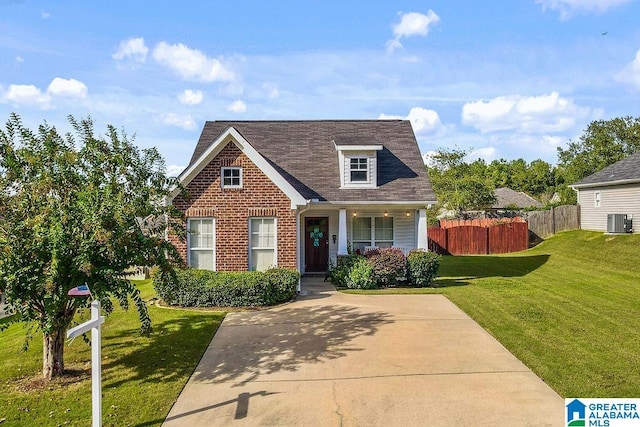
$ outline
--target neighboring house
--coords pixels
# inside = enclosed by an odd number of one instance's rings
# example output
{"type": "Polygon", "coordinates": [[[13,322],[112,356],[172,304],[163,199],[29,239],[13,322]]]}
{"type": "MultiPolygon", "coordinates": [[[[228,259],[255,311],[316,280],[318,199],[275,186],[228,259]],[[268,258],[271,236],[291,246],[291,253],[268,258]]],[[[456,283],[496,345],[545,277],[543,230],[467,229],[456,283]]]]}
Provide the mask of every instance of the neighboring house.
{"type": "Polygon", "coordinates": [[[611,224],[607,224],[611,219],[610,215],[618,214],[618,216],[626,215],[626,219],[634,221],[633,228],[636,233],[640,232],[640,152],[639,152],[617,162],[575,183],[571,187],[577,191],[581,220],[581,228],[586,230],[607,231],[611,224]]]}
{"type": "Polygon", "coordinates": [[[507,187],[503,187],[494,190],[494,194],[496,198],[496,201],[488,211],[499,211],[537,207],[543,207],[543,204],[539,201],[523,192],[519,192],[507,187]]]}
{"type": "Polygon", "coordinates": [[[406,251],[416,248],[427,248],[426,207],[436,202],[410,122],[398,120],[350,120],[346,121],[210,121],[206,123],[189,164],[178,178],[190,195],[184,198],[177,189],[172,195],[171,203],[186,214],[188,231],[186,243],[175,236],[169,236],[189,265],[199,268],[223,271],[261,270],[274,266],[296,269],[302,273],[325,272],[329,264],[350,250],[362,252],[369,247],[399,247],[406,251]]]}

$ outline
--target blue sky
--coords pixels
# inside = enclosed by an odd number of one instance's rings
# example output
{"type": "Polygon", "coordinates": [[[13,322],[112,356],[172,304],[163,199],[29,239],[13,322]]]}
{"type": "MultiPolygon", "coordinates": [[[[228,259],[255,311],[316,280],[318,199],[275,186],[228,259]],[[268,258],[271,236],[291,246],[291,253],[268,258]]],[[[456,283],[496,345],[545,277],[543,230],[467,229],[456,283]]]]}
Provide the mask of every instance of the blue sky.
{"type": "Polygon", "coordinates": [[[556,148],[578,138],[591,120],[640,115],[640,0],[514,0],[497,2],[463,1],[251,1],[133,2],[75,1],[51,2],[0,0],[0,117],[3,123],[13,111],[33,128],[44,120],[68,131],[67,115],[92,116],[101,132],[108,122],[134,135],[140,147],[157,146],[174,174],[187,164],[205,120],[344,119],[410,118],[423,154],[444,146],[473,150],[473,157],[556,161],[556,148]]]}

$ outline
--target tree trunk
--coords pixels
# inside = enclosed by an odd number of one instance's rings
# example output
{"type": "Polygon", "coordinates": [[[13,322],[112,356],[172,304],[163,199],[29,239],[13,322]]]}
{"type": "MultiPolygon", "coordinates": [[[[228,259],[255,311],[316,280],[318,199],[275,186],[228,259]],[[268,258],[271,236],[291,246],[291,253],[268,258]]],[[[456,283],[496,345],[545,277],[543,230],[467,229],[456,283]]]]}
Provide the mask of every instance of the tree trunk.
{"type": "Polygon", "coordinates": [[[63,374],[64,368],[64,339],[65,335],[64,331],[55,331],[50,334],[43,334],[43,377],[49,379],[63,374]]]}

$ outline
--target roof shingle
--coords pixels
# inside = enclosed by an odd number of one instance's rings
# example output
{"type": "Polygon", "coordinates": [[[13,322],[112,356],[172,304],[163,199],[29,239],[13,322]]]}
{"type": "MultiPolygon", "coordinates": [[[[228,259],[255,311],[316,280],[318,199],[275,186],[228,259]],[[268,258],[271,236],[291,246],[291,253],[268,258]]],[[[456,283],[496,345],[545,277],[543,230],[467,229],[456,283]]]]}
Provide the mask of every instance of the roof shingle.
{"type": "Polygon", "coordinates": [[[640,182],[640,151],[604,168],[601,170],[577,182],[572,186],[579,187],[588,187],[591,185],[597,186],[610,183],[636,181],[640,182]]]}
{"type": "Polygon", "coordinates": [[[206,122],[192,157],[191,166],[210,144],[229,127],[233,127],[306,199],[335,202],[364,201],[400,201],[433,203],[436,199],[427,175],[410,122],[405,120],[312,120],[308,121],[210,121],[206,122]],[[378,154],[377,189],[341,189],[337,151],[333,141],[339,141],[340,145],[357,145],[380,144],[384,147],[378,154]]]}

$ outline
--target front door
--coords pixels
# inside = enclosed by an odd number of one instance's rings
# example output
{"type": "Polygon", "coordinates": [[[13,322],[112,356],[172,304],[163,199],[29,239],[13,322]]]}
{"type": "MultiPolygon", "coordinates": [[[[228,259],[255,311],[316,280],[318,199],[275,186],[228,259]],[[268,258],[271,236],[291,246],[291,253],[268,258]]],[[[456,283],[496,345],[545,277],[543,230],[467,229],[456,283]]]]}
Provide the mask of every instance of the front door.
{"type": "Polygon", "coordinates": [[[318,218],[306,218],[305,225],[305,272],[323,272],[327,271],[328,265],[329,246],[328,235],[328,217],[320,217],[318,218]]]}

